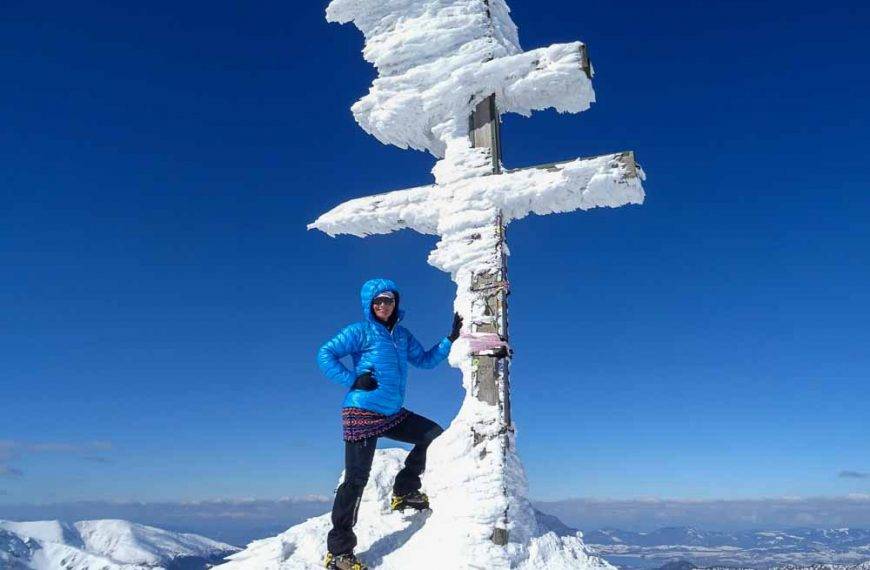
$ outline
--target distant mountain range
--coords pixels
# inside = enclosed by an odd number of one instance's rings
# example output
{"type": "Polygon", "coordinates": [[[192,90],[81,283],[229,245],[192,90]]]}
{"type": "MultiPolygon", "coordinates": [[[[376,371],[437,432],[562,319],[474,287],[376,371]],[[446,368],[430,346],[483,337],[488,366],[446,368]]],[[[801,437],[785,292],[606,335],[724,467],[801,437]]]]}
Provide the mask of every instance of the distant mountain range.
{"type": "Polygon", "coordinates": [[[83,521],[72,524],[56,521],[16,522],[0,520],[0,570],[202,570],[239,549],[198,535],[173,532],[120,520],[105,520],[83,521]]]}
{"type": "MultiPolygon", "coordinates": [[[[854,565],[828,564],[816,564],[801,567],[797,566],[789,565],[773,567],[769,570],[870,570],[870,561],[854,565]]],[[[691,563],[683,561],[677,562],[670,562],[658,568],[657,570],[753,570],[755,569],[728,567],[698,567],[691,563]]]]}
{"type": "MultiPolygon", "coordinates": [[[[584,533],[584,542],[607,561],[624,570],[870,570],[870,529],[804,529],[723,532],[699,530],[691,527],[668,527],[649,532],[636,532],[613,529],[603,529],[584,533]]],[[[221,562],[227,556],[241,549],[194,534],[173,532],[120,520],[92,520],[70,524],[58,521],[16,522],[0,520],[0,570],[203,570],[221,562]]],[[[562,523],[557,517],[537,512],[538,523],[561,536],[574,536],[578,531],[562,523]]]]}
{"type": "MultiPolygon", "coordinates": [[[[815,564],[859,565],[870,560],[870,530],[846,528],[838,529],[804,529],[800,528],[784,530],[723,532],[717,531],[705,531],[689,527],[668,527],[649,532],[635,532],[612,529],[604,529],[584,533],[584,541],[611,563],[624,568],[659,568],[670,562],[690,563],[684,568],[725,566],[750,568],[797,567],[808,567],[815,564]]],[[[833,567],[818,566],[815,570],[841,570],[833,567]]],[[[667,566],[667,570],[684,570],[675,566],[667,566]]],[[[859,570],[870,570],[870,564],[866,564],[859,570]]]]}

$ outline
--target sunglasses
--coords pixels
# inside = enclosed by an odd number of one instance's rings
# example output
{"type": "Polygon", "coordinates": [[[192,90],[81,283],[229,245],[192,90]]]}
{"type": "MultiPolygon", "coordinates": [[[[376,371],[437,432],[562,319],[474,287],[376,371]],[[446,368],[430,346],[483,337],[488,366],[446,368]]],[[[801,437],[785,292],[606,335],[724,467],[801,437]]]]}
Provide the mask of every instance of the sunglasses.
{"type": "Polygon", "coordinates": [[[384,305],[393,305],[395,302],[395,300],[390,298],[385,297],[381,297],[373,300],[372,303],[373,306],[384,305]]]}

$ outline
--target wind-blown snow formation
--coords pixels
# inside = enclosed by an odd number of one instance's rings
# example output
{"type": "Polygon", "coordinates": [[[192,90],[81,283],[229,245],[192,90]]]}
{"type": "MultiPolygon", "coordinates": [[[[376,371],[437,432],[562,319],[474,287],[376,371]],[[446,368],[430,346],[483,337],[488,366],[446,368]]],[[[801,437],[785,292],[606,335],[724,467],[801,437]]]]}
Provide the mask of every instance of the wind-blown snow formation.
{"type": "MultiPolygon", "coordinates": [[[[407,451],[395,448],[377,450],[369,483],[363,496],[355,529],[359,541],[356,552],[373,569],[383,570],[430,569],[492,569],[505,568],[563,570],[572,569],[613,570],[612,566],[589,553],[582,542],[580,532],[573,536],[560,536],[538,525],[533,517],[525,522],[526,541],[522,544],[512,542],[508,550],[493,544],[485,535],[490,531],[485,520],[479,520],[477,512],[487,512],[488,503],[500,502],[499,493],[469,494],[463,490],[484,488],[467,479],[477,470],[468,467],[479,458],[469,453],[464,454],[440,438],[433,445],[429,468],[424,476],[424,486],[429,492],[433,513],[404,514],[390,511],[390,499],[393,480],[403,464],[407,451]],[[451,490],[451,485],[459,485],[461,489],[451,490]]],[[[326,536],[332,524],[328,513],[295,526],[278,536],[253,542],[247,549],[229,557],[229,562],[217,567],[221,570],[313,570],[321,567],[326,548],[326,536]]],[[[454,422],[450,428],[462,428],[454,422]]],[[[511,468],[522,470],[518,463],[511,468]]]]}
{"type": "Polygon", "coordinates": [[[120,520],[95,520],[78,522],[72,525],[58,521],[16,522],[0,520],[0,568],[14,570],[157,570],[170,569],[183,562],[187,564],[186,568],[193,568],[192,562],[200,561],[204,569],[206,562],[214,563],[239,548],[192,534],[177,533],[120,520]]]}
{"type": "Polygon", "coordinates": [[[560,111],[579,112],[588,108],[594,98],[590,82],[581,65],[580,42],[558,44],[523,53],[515,27],[504,0],[333,0],[327,8],[327,20],[341,23],[353,22],[364,34],[366,41],[363,55],[379,72],[368,93],[351,108],[361,127],[386,144],[428,151],[442,157],[448,144],[467,134],[467,119],[477,100],[495,93],[501,111],[529,115],[532,111],[552,107],[560,111]]]}

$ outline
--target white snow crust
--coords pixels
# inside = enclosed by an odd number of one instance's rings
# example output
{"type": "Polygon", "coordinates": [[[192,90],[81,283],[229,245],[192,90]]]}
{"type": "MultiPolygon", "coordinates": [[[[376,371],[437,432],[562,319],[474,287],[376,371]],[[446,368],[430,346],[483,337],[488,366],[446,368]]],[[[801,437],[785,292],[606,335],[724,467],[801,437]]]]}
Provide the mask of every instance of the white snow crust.
{"type": "MultiPolygon", "coordinates": [[[[602,207],[616,207],[643,202],[644,196],[640,181],[629,174],[627,166],[619,160],[621,155],[614,154],[588,159],[577,159],[549,169],[527,169],[511,171],[501,175],[460,179],[448,185],[432,185],[350,200],[329,211],[310,226],[331,235],[348,234],[362,237],[374,234],[384,234],[403,229],[411,229],[421,233],[439,235],[458,234],[490,223],[495,211],[501,210],[504,224],[534,214],[541,215],[602,207]]],[[[453,263],[441,269],[452,272],[453,263]]]]}
{"type": "Polygon", "coordinates": [[[0,545],[6,546],[0,550],[0,567],[41,570],[161,570],[174,560],[182,558],[201,558],[210,560],[221,555],[239,551],[236,547],[193,534],[177,533],[121,520],[95,520],[78,522],[71,525],[60,521],[46,521],[24,522],[0,521],[0,545]]]}
{"type": "Polygon", "coordinates": [[[0,520],[0,529],[6,530],[23,538],[29,538],[44,542],[50,542],[82,546],[82,541],[75,527],[60,521],[28,521],[20,522],[0,520]]]}
{"type": "Polygon", "coordinates": [[[552,107],[560,111],[577,112],[587,109],[594,99],[591,83],[580,65],[580,42],[559,44],[523,53],[520,46],[516,27],[503,0],[332,0],[327,9],[327,20],[341,23],[354,22],[367,40],[362,54],[379,72],[368,93],[352,107],[355,118],[364,129],[386,144],[428,151],[442,157],[451,139],[467,133],[467,120],[476,102],[494,93],[501,111],[529,115],[531,111],[552,107]]]}
{"type": "MultiPolygon", "coordinates": [[[[522,496],[512,514],[517,517],[511,531],[519,538],[505,549],[490,542],[491,523],[486,514],[492,509],[504,509],[497,475],[487,480],[477,477],[479,460],[495,468],[495,459],[480,458],[469,449],[461,449],[445,435],[458,434],[471,428],[460,415],[432,445],[428,462],[430,466],[422,479],[433,509],[432,513],[403,514],[389,510],[393,479],[401,468],[407,451],[395,448],[377,450],[369,482],[363,496],[355,529],[358,539],[357,554],[372,570],[441,569],[496,569],[503,568],[564,570],[569,569],[614,570],[612,566],[590,553],[581,541],[581,535],[561,537],[538,526],[528,501],[522,496]]],[[[275,537],[253,542],[244,550],[229,557],[229,562],[217,567],[221,570],[313,570],[322,566],[326,548],[326,535],[331,527],[330,514],[326,513],[295,526],[275,537]]],[[[510,476],[522,485],[525,478],[519,462],[510,463],[510,476]]]]}

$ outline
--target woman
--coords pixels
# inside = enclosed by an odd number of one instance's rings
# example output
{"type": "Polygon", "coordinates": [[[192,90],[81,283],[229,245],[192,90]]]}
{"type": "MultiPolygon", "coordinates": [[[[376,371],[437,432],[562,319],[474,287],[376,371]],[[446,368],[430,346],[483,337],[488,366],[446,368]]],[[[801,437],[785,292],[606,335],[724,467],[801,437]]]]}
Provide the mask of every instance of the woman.
{"type": "Polygon", "coordinates": [[[345,445],[345,479],[337,491],[332,512],[333,527],[327,538],[326,568],[340,570],[365,570],[364,566],[353,553],[357,540],[353,531],[363,491],[368,479],[378,437],[385,437],[415,445],[395,480],[391,504],[394,510],[429,508],[428,499],[420,490],[428,446],[443,430],[439,425],[402,407],[404,401],[408,363],[420,368],[433,368],[448,356],[452,342],[459,337],[463,319],[455,313],[451,333],[427,352],[405,327],[398,325],[405,313],[399,307],[399,291],[394,282],[387,279],[371,279],[363,285],[360,293],[364,320],[347,326],[319,349],[317,360],[320,368],[328,378],[350,389],[344,400],[342,416],[345,445]],[[353,370],[349,370],[339,359],[349,354],[353,358],[353,370]]]}

